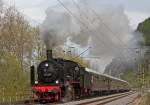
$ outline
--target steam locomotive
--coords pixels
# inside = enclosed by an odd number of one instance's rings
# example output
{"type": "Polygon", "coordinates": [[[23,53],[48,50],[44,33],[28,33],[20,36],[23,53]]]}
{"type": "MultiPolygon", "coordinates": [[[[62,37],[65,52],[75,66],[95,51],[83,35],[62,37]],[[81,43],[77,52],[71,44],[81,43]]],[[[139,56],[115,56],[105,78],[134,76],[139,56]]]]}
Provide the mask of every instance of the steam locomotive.
{"type": "Polygon", "coordinates": [[[104,74],[101,74],[90,69],[81,66],[77,63],[73,61],[59,58],[53,58],[52,55],[52,50],[47,50],[47,60],[43,61],[38,65],[37,70],[37,75],[38,77],[36,82],[35,79],[35,71],[34,66],[31,66],[31,83],[33,95],[35,99],[46,102],[47,101],[59,101],[61,100],[65,102],[68,101],[74,100],[78,98],[95,95],[99,95],[111,93],[124,92],[129,91],[130,89],[129,83],[123,80],[104,74]]]}

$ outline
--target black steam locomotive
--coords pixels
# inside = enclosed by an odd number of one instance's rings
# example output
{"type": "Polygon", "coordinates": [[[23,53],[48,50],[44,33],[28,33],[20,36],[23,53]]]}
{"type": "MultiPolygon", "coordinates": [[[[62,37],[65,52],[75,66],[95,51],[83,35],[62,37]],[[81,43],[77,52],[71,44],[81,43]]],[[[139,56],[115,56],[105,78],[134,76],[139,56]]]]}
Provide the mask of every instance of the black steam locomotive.
{"type": "Polygon", "coordinates": [[[47,50],[47,60],[43,61],[39,64],[37,68],[38,82],[35,82],[34,70],[34,66],[31,67],[31,83],[33,91],[34,98],[38,99],[39,100],[52,101],[50,100],[57,101],[61,100],[66,101],[68,101],[73,100],[77,98],[94,95],[109,94],[107,93],[123,92],[128,91],[130,90],[129,85],[126,81],[107,75],[101,74],[87,68],[85,68],[81,66],[77,63],[73,61],[59,58],[53,58],[52,55],[52,50],[47,50]]]}

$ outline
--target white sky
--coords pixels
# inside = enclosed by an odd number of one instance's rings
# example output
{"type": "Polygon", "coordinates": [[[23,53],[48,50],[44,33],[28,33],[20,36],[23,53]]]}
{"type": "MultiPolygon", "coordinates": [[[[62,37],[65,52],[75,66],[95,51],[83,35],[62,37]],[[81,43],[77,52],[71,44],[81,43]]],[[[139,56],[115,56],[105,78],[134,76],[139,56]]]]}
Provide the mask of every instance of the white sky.
{"type": "MultiPolygon", "coordinates": [[[[42,23],[45,17],[45,10],[49,7],[57,4],[58,3],[57,0],[3,0],[6,4],[11,5],[11,4],[15,4],[15,5],[19,11],[23,12],[28,18],[31,22],[36,23],[42,23]]],[[[101,3],[106,4],[119,5],[123,6],[128,17],[130,22],[131,27],[134,29],[135,29],[138,23],[142,21],[146,18],[150,16],[150,0],[101,0],[101,3]]],[[[64,1],[68,1],[66,0],[61,0],[64,1]]],[[[67,0],[69,1],[71,0],[67,0]]]]}

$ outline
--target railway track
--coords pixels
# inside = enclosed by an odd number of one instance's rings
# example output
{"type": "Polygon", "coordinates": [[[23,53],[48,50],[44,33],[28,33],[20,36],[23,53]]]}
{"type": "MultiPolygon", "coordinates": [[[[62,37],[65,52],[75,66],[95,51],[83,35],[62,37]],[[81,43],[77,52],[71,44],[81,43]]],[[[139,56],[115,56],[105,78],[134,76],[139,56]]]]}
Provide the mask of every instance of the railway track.
{"type": "MultiPolygon", "coordinates": [[[[82,100],[78,101],[70,102],[62,104],[52,104],[55,105],[104,105],[113,101],[126,97],[135,93],[134,91],[129,91],[131,92],[121,93],[120,93],[112,95],[100,97],[89,99],[82,100]]],[[[49,105],[51,105],[50,103],[49,105]]]]}
{"type": "Polygon", "coordinates": [[[101,99],[94,100],[89,102],[85,102],[80,104],[75,104],[78,105],[92,105],[90,104],[97,105],[104,105],[111,102],[119,99],[130,95],[134,93],[132,92],[128,92],[130,93],[121,94],[113,96],[108,97],[101,99]]]}
{"type": "MultiPolygon", "coordinates": [[[[104,105],[113,101],[120,99],[124,97],[126,97],[130,95],[136,93],[133,91],[129,91],[131,92],[121,93],[115,94],[107,96],[98,97],[87,99],[76,101],[69,102],[65,103],[51,103],[45,105],[104,105]]],[[[21,100],[23,101],[18,101],[11,103],[3,103],[3,104],[1,103],[0,105],[10,105],[8,104],[15,105],[36,105],[40,103],[34,100],[21,100]]]]}

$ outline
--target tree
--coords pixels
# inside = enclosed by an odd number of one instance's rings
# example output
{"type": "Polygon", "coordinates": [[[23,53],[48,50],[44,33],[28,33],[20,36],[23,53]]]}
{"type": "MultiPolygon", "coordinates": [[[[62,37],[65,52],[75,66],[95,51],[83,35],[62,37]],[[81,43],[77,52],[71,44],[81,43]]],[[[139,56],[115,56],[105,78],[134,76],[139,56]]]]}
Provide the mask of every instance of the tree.
{"type": "Polygon", "coordinates": [[[2,100],[2,97],[7,97],[6,99],[10,100],[9,99],[7,96],[14,98],[16,92],[22,92],[22,94],[25,94],[21,91],[31,88],[30,87],[29,79],[30,81],[29,74],[29,69],[31,62],[33,58],[33,50],[36,49],[36,38],[38,34],[39,36],[39,30],[37,27],[33,27],[25,20],[23,15],[17,11],[14,7],[10,7],[6,8],[2,6],[0,6],[1,10],[0,8],[0,73],[0,79],[1,79],[0,83],[0,87],[5,89],[4,90],[5,96],[2,96],[1,90],[0,93],[0,100],[2,100]]]}

